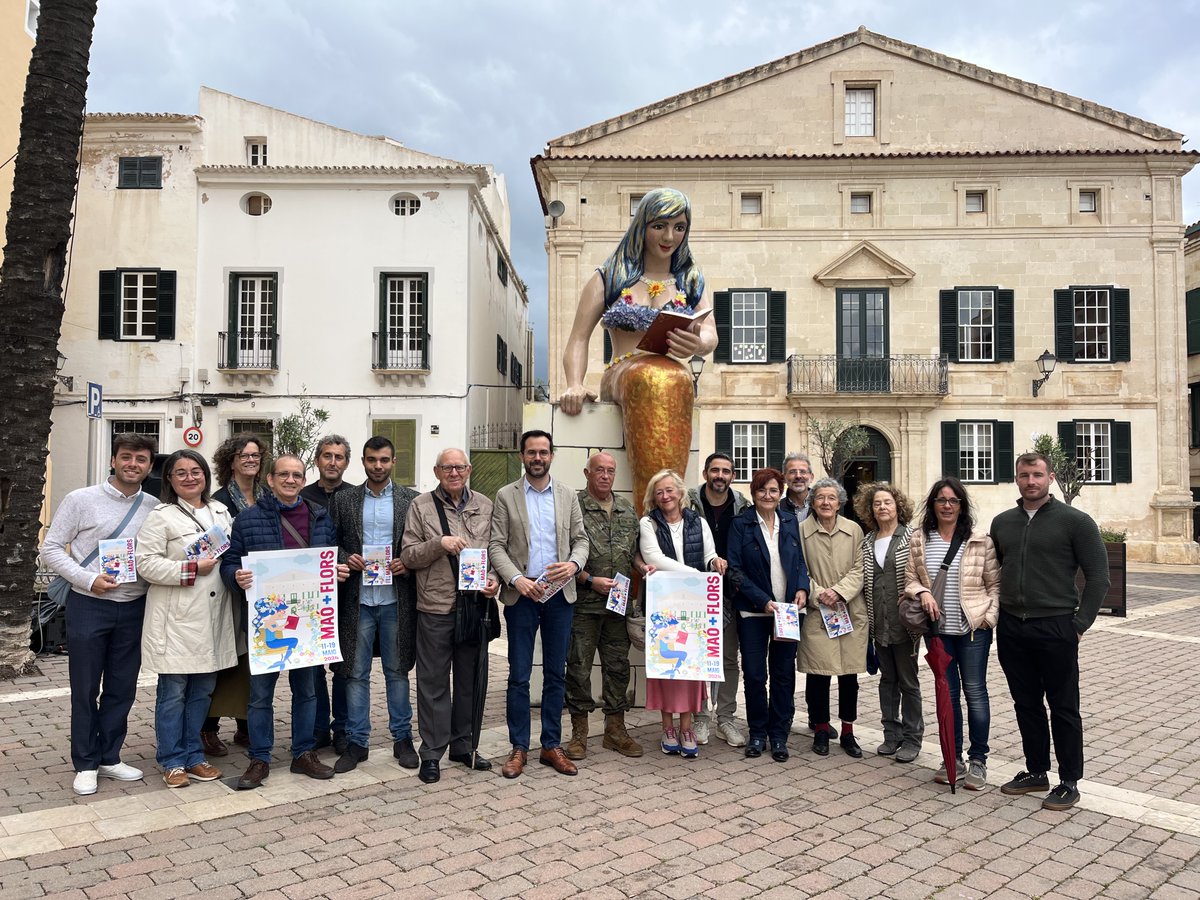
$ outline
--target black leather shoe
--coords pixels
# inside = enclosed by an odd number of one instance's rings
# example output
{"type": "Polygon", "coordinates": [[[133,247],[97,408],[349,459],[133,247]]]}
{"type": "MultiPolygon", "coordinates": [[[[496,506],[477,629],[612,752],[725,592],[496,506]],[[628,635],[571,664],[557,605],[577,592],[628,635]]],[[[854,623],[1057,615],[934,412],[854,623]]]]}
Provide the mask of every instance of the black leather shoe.
{"type": "Polygon", "coordinates": [[[748,741],[744,752],[745,758],[757,758],[761,756],[765,748],[765,742],[760,739],[753,738],[748,741]]]}
{"type": "Polygon", "coordinates": [[[440,781],[440,767],[439,760],[421,760],[418,775],[419,778],[423,783],[430,784],[440,781]]]}
{"type": "Polygon", "coordinates": [[[829,752],[829,740],[830,736],[828,731],[821,729],[815,733],[813,743],[813,752],[820,756],[828,756],[829,752]]]}
{"type": "Polygon", "coordinates": [[[417,769],[421,763],[411,737],[395,741],[393,747],[393,753],[402,768],[411,769],[417,769]]]}
{"type": "Polygon", "coordinates": [[[347,747],[346,751],[339,756],[334,765],[334,772],[340,774],[351,771],[357,767],[358,763],[367,760],[369,753],[368,748],[351,743],[347,747]]]}
{"type": "Polygon", "coordinates": [[[862,750],[853,734],[843,734],[839,740],[840,744],[844,752],[852,758],[859,759],[863,756],[862,750]]]}
{"type": "Polygon", "coordinates": [[[453,762],[456,762],[464,765],[471,769],[478,771],[488,771],[492,769],[493,765],[491,761],[481,755],[476,755],[473,762],[472,757],[473,753],[457,754],[451,753],[448,758],[453,762]]]}
{"type": "Polygon", "coordinates": [[[332,746],[335,753],[339,755],[345,753],[349,743],[348,737],[344,731],[332,731],[332,746]]]}
{"type": "Polygon", "coordinates": [[[791,757],[787,746],[785,742],[772,742],[772,750],[771,755],[773,760],[777,762],[785,762],[791,757]]]}

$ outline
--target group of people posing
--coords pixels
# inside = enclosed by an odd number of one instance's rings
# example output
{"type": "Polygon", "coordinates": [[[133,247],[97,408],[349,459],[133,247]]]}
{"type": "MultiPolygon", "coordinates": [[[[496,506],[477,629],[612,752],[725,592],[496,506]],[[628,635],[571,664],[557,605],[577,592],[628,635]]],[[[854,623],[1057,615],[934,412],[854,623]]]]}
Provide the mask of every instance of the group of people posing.
{"type": "Polygon", "coordinates": [[[588,752],[592,667],[600,654],[605,748],[633,758],[645,752],[625,726],[631,699],[628,622],[605,602],[617,575],[647,580],[662,570],[697,569],[725,576],[724,682],[647,679],[646,708],[661,712],[660,751],[693,760],[714,733],[749,756],[788,761],[797,669],[805,674],[806,715],[814,753],[827,757],[833,740],[853,759],[863,756],[853,728],[858,716],[858,675],[877,663],[884,739],[875,752],[907,764],[918,758],[924,737],[917,643],[900,616],[901,600],[922,606],[948,653],[958,767],[971,791],[986,787],[990,710],[985,675],[994,631],[1023,741],[1026,769],[1001,788],[1006,793],[1049,792],[1042,805],[1063,810],[1077,802],[1084,755],[1078,680],[1078,640],[1094,620],[1108,585],[1106,555],[1094,521],[1048,494],[1053,475],[1045,457],[1027,453],[1016,462],[1018,506],[994,518],[989,533],[976,529],[968,492],[956,477],[941,477],[928,491],[917,523],[912,501],[894,485],[878,481],[858,489],[853,508],[868,532],[842,514],[847,498],[839,482],[815,477],[802,452],[752,474],[749,499],[732,489],[733,462],[720,452],[704,461],[704,484],[689,490],[678,473],[666,468],[648,478],[640,520],[630,502],[613,491],[617,461],[604,451],[588,458],[580,492],[551,477],[554,443],[547,431],[528,431],[520,439],[523,478],[498,490],[494,503],[469,487],[470,461],[461,449],[444,449],[433,466],[438,487],[422,495],[392,482],[395,449],[384,436],[362,446],[363,485],[345,483],[351,445],[337,434],[322,439],[315,453],[319,479],[306,487],[303,461],[278,455],[264,475],[265,447],[251,434],[234,435],[215,453],[216,493],[206,459],[192,450],[176,451],[164,462],[161,504],[140,492],[156,450],[150,438],[129,434],[114,438],[111,476],[104,483],[69,493],[56,513],[42,552],[47,565],[71,583],[67,614],[71,690],[71,749],[77,794],[95,793],[98,777],[137,781],[144,773],[120,759],[139,669],[158,674],[155,720],[158,763],[169,788],[222,777],[210,758],[229,754],[218,732],[221,717],[233,717],[250,759],[236,786],[255,789],[269,776],[274,740],[274,692],[279,672],[251,675],[247,661],[247,552],[336,546],[341,663],[334,665],[331,690],[323,666],[290,669],[292,771],[320,779],[352,770],[369,755],[372,647],[381,657],[394,758],[428,784],[439,780],[443,755],[476,771],[493,768],[476,748],[488,655],[461,625],[466,606],[503,602],[509,665],[505,712],[511,750],[500,771],[508,779],[522,775],[531,750],[530,685],[536,639],[540,632],[542,688],[538,761],[566,776],[588,752]],[[136,538],[137,581],[119,583],[99,565],[96,552],[102,539],[136,538]],[[456,559],[465,548],[487,548],[489,567],[482,591],[459,591],[456,559]],[[392,544],[391,585],[363,584],[364,545],[392,544]],[[779,603],[796,603],[804,616],[799,643],[774,637],[774,610],[779,603]],[[230,546],[218,559],[190,558],[187,549],[216,524],[230,535],[230,546]],[[844,606],[853,629],[832,637],[819,610],[844,606]],[[1049,791],[1050,737],[1044,702],[1048,703],[1061,784],[1049,791]],[[420,750],[413,744],[409,673],[415,668],[420,750]],[[746,735],[736,720],[738,683],[744,687],[746,735]],[[833,725],[830,688],[838,678],[838,728],[833,725]],[[562,744],[563,705],[570,711],[571,737],[562,744]],[[327,745],[337,754],[332,767],[317,755],[327,745]],[[966,696],[965,758],[961,702],[966,696]]]}

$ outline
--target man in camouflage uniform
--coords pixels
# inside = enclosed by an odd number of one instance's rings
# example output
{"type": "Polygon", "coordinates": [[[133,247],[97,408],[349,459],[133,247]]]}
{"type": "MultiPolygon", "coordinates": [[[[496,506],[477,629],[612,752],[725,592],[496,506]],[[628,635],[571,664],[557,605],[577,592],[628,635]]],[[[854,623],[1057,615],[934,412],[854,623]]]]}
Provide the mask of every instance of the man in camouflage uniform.
{"type": "Polygon", "coordinates": [[[578,494],[590,550],[587,567],[576,575],[579,583],[566,672],[567,704],[571,714],[572,736],[564,752],[572,760],[584,759],[587,751],[588,715],[597,707],[591,691],[591,670],[598,647],[601,661],[603,709],[606,717],[602,746],[633,758],[643,755],[643,748],[627,733],[624,718],[629,706],[630,646],[625,617],[606,610],[606,601],[616,573],[633,576],[639,522],[631,502],[612,493],[617,468],[613,457],[601,451],[591,456],[584,471],[587,488],[578,494]]]}

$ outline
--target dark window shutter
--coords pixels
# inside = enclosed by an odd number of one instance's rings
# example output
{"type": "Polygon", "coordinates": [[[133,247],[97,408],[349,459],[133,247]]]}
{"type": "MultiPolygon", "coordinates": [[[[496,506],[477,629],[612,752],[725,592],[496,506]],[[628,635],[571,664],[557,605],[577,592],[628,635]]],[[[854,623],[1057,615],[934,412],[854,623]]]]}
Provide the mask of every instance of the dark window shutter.
{"type": "Polygon", "coordinates": [[[603,360],[606,365],[611,361],[613,354],[613,350],[611,338],[608,330],[603,330],[603,360]]]}
{"type": "Polygon", "coordinates": [[[388,298],[387,281],[388,277],[386,273],[379,274],[378,325],[378,337],[376,349],[378,368],[383,369],[387,368],[388,353],[390,338],[388,331],[388,298]]]}
{"type": "Polygon", "coordinates": [[[1064,450],[1070,458],[1075,458],[1077,454],[1076,447],[1076,433],[1074,421],[1064,421],[1057,424],[1059,440],[1064,450]]]}
{"type": "Polygon", "coordinates": [[[230,273],[229,296],[228,327],[226,346],[226,364],[228,368],[237,368],[239,339],[238,333],[239,321],[238,311],[239,307],[239,275],[230,273]]]}
{"type": "Polygon", "coordinates": [[[960,471],[959,442],[959,425],[957,421],[950,421],[941,423],[942,451],[942,466],[943,474],[958,476],[960,471]]]}
{"type": "Polygon", "coordinates": [[[1113,288],[1110,294],[1110,320],[1112,324],[1111,333],[1112,339],[1111,360],[1115,362],[1130,361],[1131,357],[1130,296],[1129,288],[1113,288]]]}
{"type": "Polygon", "coordinates": [[[174,340],[176,328],[176,271],[160,271],[158,275],[157,294],[157,339],[162,340],[174,340]]]}
{"type": "Polygon", "coordinates": [[[998,289],[995,295],[995,361],[1000,362],[1012,362],[1015,358],[1015,298],[1014,291],[1010,289],[998,289]]]}
{"type": "Polygon", "coordinates": [[[502,375],[506,375],[507,352],[507,348],[505,343],[501,336],[497,335],[496,363],[497,371],[502,375]]]}
{"type": "Polygon", "coordinates": [[[714,451],[721,452],[732,456],[733,447],[732,436],[732,423],[726,422],[717,422],[714,427],[714,451]]]}
{"type": "Polygon", "coordinates": [[[98,339],[119,340],[116,325],[116,317],[118,272],[114,270],[99,272],[99,302],[98,339]]]}
{"type": "Polygon", "coordinates": [[[1200,447],[1200,382],[1189,386],[1189,432],[1190,438],[1188,447],[1195,448],[1200,447]]]}
{"type": "Polygon", "coordinates": [[[119,173],[118,188],[137,188],[139,175],[139,160],[134,157],[128,157],[119,159],[119,173]]]}
{"type": "Polygon", "coordinates": [[[138,159],[139,167],[138,182],[137,186],[144,188],[161,188],[161,157],[143,157],[138,159]]]}
{"type": "Polygon", "coordinates": [[[1187,355],[1200,354],[1200,288],[1194,288],[1186,293],[1187,348],[1187,355]]]}
{"type": "Polygon", "coordinates": [[[1057,289],[1053,292],[1054,300],[1055,338],[1055,354],[1060,362],[1072,362],[1074,358],[1074,314],[1073,291],[1069,289],[1057,289]]]}
{"type": "Polygon", "coordinates": [[[786,353],[786,292],[780,291],[768,291],[767,327],[767,362],[784,362],[786,353]]]}
{"type": "Polygon", "coordinates": [[[993,421],[993,483],[1006,483],[1012,480],[1014,476],[1014,445],[1013,426],[1012,422],[993,421]]]}
{"type": "Polygon", "coordinates": [[[766,454],[767,466],[775,469],[782,470],[784,457],[786,450],[786,425],[782,423],[767,423],[767,439],[766,454]]]}
{"type": "Polygon", "coordinates": [[[718,343],[715,349],[713,358],[715,363],[728,363],[731,359],[731,292],[725,291],[715,293],[713,298],[714,318],[718,336],[718,343]]]}
{"type": "Polygon", "coordinates": [[[959,361],[958,318],[958,290],[940,290],[939,295],[939,318],[940,352],[951,362],[959,361]]]}
{"type": "Polygon", "coordinates": [[[1112,421],[1110,425],[1112,446],[1112,475],[1114,483],[1132,483],[1131,426],[1130,422],[1112,421]]]}

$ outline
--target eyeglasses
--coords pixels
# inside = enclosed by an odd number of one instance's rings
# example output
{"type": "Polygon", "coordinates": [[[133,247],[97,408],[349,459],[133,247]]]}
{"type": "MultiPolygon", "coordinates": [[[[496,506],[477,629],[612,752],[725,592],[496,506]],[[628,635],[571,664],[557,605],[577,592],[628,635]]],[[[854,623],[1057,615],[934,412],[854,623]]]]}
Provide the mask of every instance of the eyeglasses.
{"type": "Polygon", "coordinates": [[[187,479],[185,478],[202,479],[204,476],[203,470],[198,469],[194,469],[192,470],[176,470],[171,473],[171,477],[178,479],[187,479]]]}
{"type": "Polygon", "coordinates": [[[282,480],[298,480],[303,481],[305,477],[303,473],[285,472],[280,473],[273,473],[273,477],[282,480]]]}
{"type": "Polygon", "coordinates": [[[936,504],[954,507],[961,505],[961,500],[956,497],[947,498],[939,497],[934,500],[936,504]]]}
{"type": "Polygon", "coordinates": [[[251,461],[259,460],[263,457],[261,453],[239,453],[238,458],[242,460],[251,461]]]}
{"type": "Polygon", "coordinates": [[[449,465],[439,465],[438,468],[443,472],[448,474],[453,473],[465,473],[470,468],[469,464],[460,465],[458,464],[451,464],[449,465]]]}

